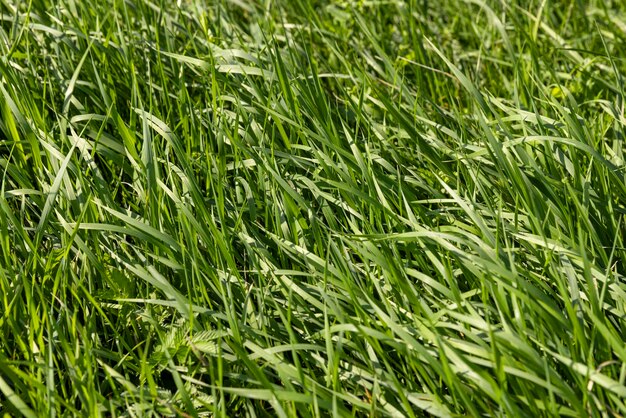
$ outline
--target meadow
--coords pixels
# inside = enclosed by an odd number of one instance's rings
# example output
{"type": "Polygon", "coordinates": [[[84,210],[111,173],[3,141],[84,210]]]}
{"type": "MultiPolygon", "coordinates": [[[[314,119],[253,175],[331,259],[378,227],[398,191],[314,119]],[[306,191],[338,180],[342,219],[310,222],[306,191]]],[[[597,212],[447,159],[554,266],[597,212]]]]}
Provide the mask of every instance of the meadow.
{"type": "Polygon", "coordinates": [[[0,0],[0,416],[215,417],[487,417],[621,417],[626,415],[626,176],[625,147],[626,3],[614,0],[0,0]]]}

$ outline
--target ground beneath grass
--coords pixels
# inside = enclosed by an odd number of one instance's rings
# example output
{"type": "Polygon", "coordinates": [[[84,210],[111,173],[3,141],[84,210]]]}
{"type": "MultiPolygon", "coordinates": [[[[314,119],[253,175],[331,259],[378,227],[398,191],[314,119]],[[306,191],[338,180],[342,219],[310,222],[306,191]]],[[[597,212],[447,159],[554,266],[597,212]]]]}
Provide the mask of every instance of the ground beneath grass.
{"type": "Polygon", "coordinates": [[[341,417],[566,416],[620,417],[626,415],[626,253],[625,240],[626,188],[624,86],[626,71],[626,5],[612,0],[385,0],[178,0],[0,0],[0,412],[6,416],[156,416],[341,417]]]}

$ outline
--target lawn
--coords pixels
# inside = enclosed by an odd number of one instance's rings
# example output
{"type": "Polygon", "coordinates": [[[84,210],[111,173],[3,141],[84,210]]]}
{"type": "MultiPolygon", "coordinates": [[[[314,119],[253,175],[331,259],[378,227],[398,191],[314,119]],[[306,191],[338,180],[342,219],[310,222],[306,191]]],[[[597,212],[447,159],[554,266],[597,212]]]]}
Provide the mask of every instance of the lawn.
{"type": "Polygon", "coordinates": [[[620,417],[626,415],[626,181],[625,143],[626,3],[614,0],[0,0],[0,416],[215,417],[467,417],[620,417]]]}

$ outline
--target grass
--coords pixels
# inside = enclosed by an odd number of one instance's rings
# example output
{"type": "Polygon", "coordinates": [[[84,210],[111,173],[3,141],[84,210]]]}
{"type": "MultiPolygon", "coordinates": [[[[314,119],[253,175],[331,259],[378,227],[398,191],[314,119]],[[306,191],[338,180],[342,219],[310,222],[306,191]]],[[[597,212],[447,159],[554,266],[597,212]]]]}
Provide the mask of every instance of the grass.
{"type": "Polygon", "coordinates": [[[0,31],[0,411],[6,416],[280,416],[520,416],[626,416],[626,220],[624,77],[626,73],[626,7],[618,0],[537,0],[241,1],[161,0],[2,0],[0,31]]]}

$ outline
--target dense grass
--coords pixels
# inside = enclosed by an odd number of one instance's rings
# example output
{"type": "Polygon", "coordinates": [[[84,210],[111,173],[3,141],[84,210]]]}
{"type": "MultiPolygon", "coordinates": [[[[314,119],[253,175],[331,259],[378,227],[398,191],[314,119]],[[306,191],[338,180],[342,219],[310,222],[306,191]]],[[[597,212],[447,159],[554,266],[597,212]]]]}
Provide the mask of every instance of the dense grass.
{"type": "Polygon", "coordinates": [[[626,71],[626,6],[619,0],[450,0],[440,1],[274,0],[152,0],[2,0],[0,32],[0,412],[27,416],[430,416],[622,416],[626,414],[626,221],[624,78],[626,71]]]}

